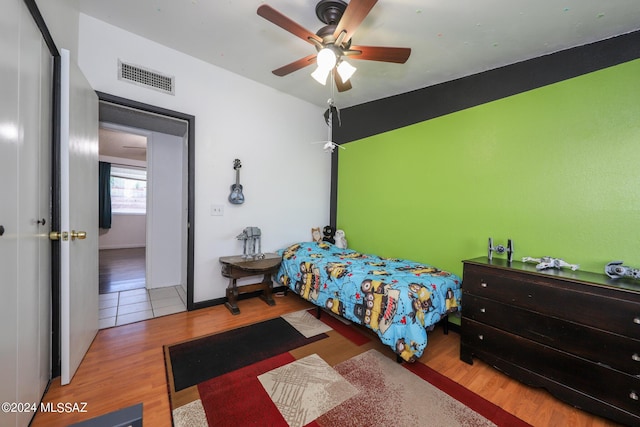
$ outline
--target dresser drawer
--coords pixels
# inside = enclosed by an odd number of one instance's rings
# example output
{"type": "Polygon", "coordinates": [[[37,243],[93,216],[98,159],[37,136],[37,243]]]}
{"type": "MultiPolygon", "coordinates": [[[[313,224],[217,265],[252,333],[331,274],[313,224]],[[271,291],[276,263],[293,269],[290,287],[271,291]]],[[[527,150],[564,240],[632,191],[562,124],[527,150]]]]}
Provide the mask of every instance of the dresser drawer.
{"type": "Polygon", "coordinates": [[[470,294],[465,294],[462,310],[463,317],[487,324],[551,347],[560,348],[564,351],[600,364],[605,365],[632,375],[640,376],[640,341],[598,329],[582,325],[511,306],[470,294]]]}
{"type": "Polygon", "coordinates": [[[606,330],[635,339],[640,339],[640,302],[616,298],[614,293],[608,293],[597,287],[560,280],[552,276],[543,278],[533,275],[524,275],[516,271],[502,270],[476,265],[465,265],[463,281],[463,308],[468,294],[495,300],[511,306],[522,308],[542,314],[606,330]]]}
{"type": "Polygon", "coordinates": [[[530,372],[536,372],[545,377],[537,386],[544,386],[554,393],[555,385],[564,389],[569,388],[640,417],[640,379],[538,343],[463,317],[461,328],[461,351],[469,352],[481,358],[486,354],[492,359],[496,367],[500,368],[500,359],[507,365],[520,366],[530,372]]]}

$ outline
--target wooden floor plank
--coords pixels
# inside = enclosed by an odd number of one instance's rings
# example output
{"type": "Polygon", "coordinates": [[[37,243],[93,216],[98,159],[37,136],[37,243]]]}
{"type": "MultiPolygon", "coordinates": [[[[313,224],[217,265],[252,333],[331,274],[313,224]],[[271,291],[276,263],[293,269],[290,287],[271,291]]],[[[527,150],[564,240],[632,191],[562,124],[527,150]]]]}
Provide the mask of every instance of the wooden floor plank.
{"type": "Polygon", "coordinates": [[[99,294],[103,294],[136,289],[145,288],[146,284],[146,248],[104,249],[99,251],[99,294]]]}
{"type": "MultiPolygon", "coordinates": [[[[297,296],[291,294],[276,299],[276,306],[268,306],[262,300],[255,298],[239,301],[241,315],[234,316],[222,305],[190,312],[181,313],[99,331],[70,385],[61,386],[59,379],[54,379],[44,398],[44,402],[61,403],[87,402],[87,413],[38,413],[32,423],[32,427],[51,426],[64,426],[142,402],[144,425],[158,427],[171,426],[171,420],[163,353],[163,345],[169,344],[258,322],[286,313],[309,308],[309,304],[297,296]]],[[[543,390],[531,388],[516,381],[478,360],[471,366],[459,360],[459,335],[454,332],[444,335],[439,327],[429,335],[429,344],[419,362],[424,363],[480,395],[535,426],[551,425],[609,427],[615,424],[571,407],[559,401],[543,390]]]]}

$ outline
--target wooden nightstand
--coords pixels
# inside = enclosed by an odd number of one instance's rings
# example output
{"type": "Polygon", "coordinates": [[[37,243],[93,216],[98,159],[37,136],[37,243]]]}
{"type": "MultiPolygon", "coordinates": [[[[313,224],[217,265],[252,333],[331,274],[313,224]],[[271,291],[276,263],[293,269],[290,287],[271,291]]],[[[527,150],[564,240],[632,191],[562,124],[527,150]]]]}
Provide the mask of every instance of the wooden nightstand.
{"type": "Polygon", "coordinates": [[[221,271],[223,276],[230,279],[226,292],[227,301],[225,305],[234,315],[240,313],[237,303],[238,295],[242,293],[252,292],[262,290],[263,292],[260,296],[267,304],[273,306],[275,302],[272,297],[272,283],[271,276],[278,271],[281,261],[281,256],[274,253],[266,253],[261,259],[245,258],[241,255],[233,256],[227,256],[219,258],[222,267],[221,271]],[[237,286],[237,279],[256,275],[263,275],[263,281],[259,283],[237,286]]]}

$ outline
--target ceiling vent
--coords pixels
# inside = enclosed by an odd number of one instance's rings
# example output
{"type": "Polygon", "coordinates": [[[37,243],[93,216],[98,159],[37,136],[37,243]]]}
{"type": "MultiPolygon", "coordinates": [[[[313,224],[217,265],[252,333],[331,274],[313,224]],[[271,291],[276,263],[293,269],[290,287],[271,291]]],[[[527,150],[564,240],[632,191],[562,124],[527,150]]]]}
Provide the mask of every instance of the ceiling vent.
{"type": "Polygon", "coordinates": [[[118,79],[122,80],[141,86],[157,90],[161,92],[173,95],[175,94],[175,77],[162,74],[152,70],[136,65],[123,62],[119,59],[118,64],[118,79]]]}

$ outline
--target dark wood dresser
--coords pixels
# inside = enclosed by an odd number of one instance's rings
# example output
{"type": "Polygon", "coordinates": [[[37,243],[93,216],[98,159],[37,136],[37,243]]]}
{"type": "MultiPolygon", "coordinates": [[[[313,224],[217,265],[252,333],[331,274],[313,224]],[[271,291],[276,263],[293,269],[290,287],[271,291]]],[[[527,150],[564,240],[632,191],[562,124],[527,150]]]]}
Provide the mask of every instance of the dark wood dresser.
{"type": "Polygon", "coordinates": [[[574,406],[627,425],[640,426],[640,282],[629,279],[611,280],[605,274],[555,269],[537,271],[534,264],[513,261],[510,266],[505,259],[489,260],[485,257],[464,261],[460,359],[472,365],[475,356],[516,379],[530,385],[543,387],[560,399],[574,406]]]}

